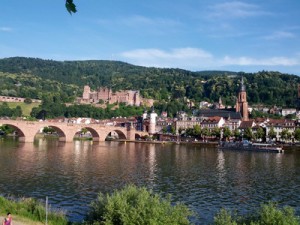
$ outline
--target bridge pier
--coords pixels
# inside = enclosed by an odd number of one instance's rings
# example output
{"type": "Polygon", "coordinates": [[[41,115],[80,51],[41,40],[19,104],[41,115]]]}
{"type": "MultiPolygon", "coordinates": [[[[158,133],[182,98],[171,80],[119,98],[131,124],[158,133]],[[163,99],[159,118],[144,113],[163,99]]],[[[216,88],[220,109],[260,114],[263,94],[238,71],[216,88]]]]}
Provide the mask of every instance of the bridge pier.
{"type": "MultiPolygon", "coordinates": [[[[59,137],[59,141],[62,142],[67,142],[66,139],[66,137],[59,137]]],[[[71,142],[73,141],[73,139],[70,141],[68,142],[71,142]]]]}
{"type": "Polygon", "coordinates": [[[135,129],[132,127],[128,127],[127,130],[127,140],[134,141],[135,139],[135,129]]]}
{"type": "Polygon", "coordinates": [[[106,138],[107,137],[101,136],[98,138],[98,142],[104,142],[106,138]]]}
{"type": "Polygon", "coordinates": [[[20,137],[19,136],[18,141],[23,143],[24,142],[29,142],[25,140],[27,139],[24,137],[20,137]]]}
{"type": "Polygon", "coordinates": [[[100,138],[98,137],[93,137],[93,142],[99,142],[100,138]]]}
{"type": "Polygon", "coordinates": [[[34,142],[35,134],[34,136],[30,135],[26,135],[28,136],[19,136],[18,139],[19,142],[26,142],[33,143],[34,142]]]}

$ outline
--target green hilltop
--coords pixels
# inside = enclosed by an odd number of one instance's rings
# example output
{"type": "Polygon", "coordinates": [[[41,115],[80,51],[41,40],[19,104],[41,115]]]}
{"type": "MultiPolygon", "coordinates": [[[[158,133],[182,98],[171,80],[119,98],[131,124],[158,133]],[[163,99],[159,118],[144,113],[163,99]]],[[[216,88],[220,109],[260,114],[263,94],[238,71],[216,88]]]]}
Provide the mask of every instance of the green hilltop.
{"type": "Polygon", "coordinates": [[[81,96],[84,85],[90,85],[92,89],[102,86],[111,87],[114,91],[123,89],[140,90],[143,97],[155,99],[162,103],[176,101],[183,101],[183,99],[189,99],[198,102],[203,100],[216,101],[221,97],[224,103],[228,105],[233,105],[235,101],[235,97],[238,91],[240,78],[243,76],[247,90],[249,104],[256,104],[274,105],[286,107],[296,107],[297,93],[297,87],[300,79],[297,75],[285,74],[279,72],[263,71],[255,73],[251,73],[224,71],[204,71],[194,72],[186,70],[171,68],[158,68],[137,66],[122,62],[117,61],[97,60],[75,61],[62,61],[46,60],[35,58],[18,57],[0,59],[0,95],[6,95],[42,99],[44,95],[54,95],[59,98],[64,102],[72,102],[76,97],[81,96]]]}

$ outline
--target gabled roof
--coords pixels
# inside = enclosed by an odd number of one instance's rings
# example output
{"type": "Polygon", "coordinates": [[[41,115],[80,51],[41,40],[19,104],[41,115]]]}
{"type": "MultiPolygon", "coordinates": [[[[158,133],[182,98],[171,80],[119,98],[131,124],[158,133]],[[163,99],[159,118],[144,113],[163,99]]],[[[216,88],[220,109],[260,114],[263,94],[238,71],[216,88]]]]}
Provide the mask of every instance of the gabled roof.
{"type": "Polygon", "coordinates": [[[242,129],[251,128],[255,125],[254,120],[250,120],[248,121],[242,121],[239,128],[242,129]]]}
{"type": "Polygon", "coordinates": [[[225,119],[229,119],[227,118],[234,119],[242,119],[240,112],[236,112],[232,110],[213,109],[212,109],[201,109],[203,110],[198,110],[197,115],[201,117],[216,117],[214,116],[223,117],[225,119]]]}
{"type": "Polygon", "coordinates": [[[269,126],[276,126],[280,127],[280,126],[284,127],[282,126],[286,127],[290,127],[294,126],[295,122],[296,121],[285,119],[270,119],[270,121],[268,123],[269,126]]]}
{"type": "Polygon", "coordinates": [[[268,119],[266,118],[255,118],[255,122],[258,123],[262,123],[267,122],[268,119]]]}
{"type": "Polygon", "coordinates": [[[208,119],[204,119],[201,124],[214,124],[219,123],[219,121],[223,118],[221,117],[216,116],[214,117],[209,117],[208,119]]]}

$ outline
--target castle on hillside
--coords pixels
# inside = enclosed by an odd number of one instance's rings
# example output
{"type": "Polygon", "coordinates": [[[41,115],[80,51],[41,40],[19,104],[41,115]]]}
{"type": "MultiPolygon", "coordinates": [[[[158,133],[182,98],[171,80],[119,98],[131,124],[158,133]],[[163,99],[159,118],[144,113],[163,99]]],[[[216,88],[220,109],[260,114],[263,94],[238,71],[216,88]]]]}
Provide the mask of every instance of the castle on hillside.
{"type": "Polygon", "coordinates": [[[77,98],[77,102],[81,104],[98,104],[100,100],[101,101],[105,103],[111,104],[118,103],[125,103],[126,105],[139,106],[143,105],[149,107],[153,106],[154,101],[155,100],[151,99],[142,98],[139,91],[131,90],[122,90],[115,92],[113,92],[111,88],[103,87],[98,88],[96,91],[92,91],[90,87],[86,85],[83,92],[82,98],[77,98]]]}

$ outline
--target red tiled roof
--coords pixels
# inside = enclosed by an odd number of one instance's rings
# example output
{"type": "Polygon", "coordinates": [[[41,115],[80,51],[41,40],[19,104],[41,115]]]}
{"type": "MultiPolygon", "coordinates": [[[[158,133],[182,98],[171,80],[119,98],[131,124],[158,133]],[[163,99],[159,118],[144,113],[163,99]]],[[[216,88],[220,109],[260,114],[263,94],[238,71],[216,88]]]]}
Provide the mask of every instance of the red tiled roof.
{"type": "Polygon", "coordinates": [[[250,128],[254,126],[254,120],[251,120],[247,121],[242,121],[240,125],[240,127],[241,129],[250,128]]]}
{"type": "Polygon", "coordinates": [[[294,121],[293,120],[281,119],[270,119],[270,121],[268,123],[269,125],[274,126],[290,126],[294,125],[294,121]]]}
{"type": "Polygon", "coordinates": [[[204,123],[218,123],[221,119],[222,117],[215,116],[214,117],[210,117],[207,119],[205,119],[201,122],[204,123]]]}

